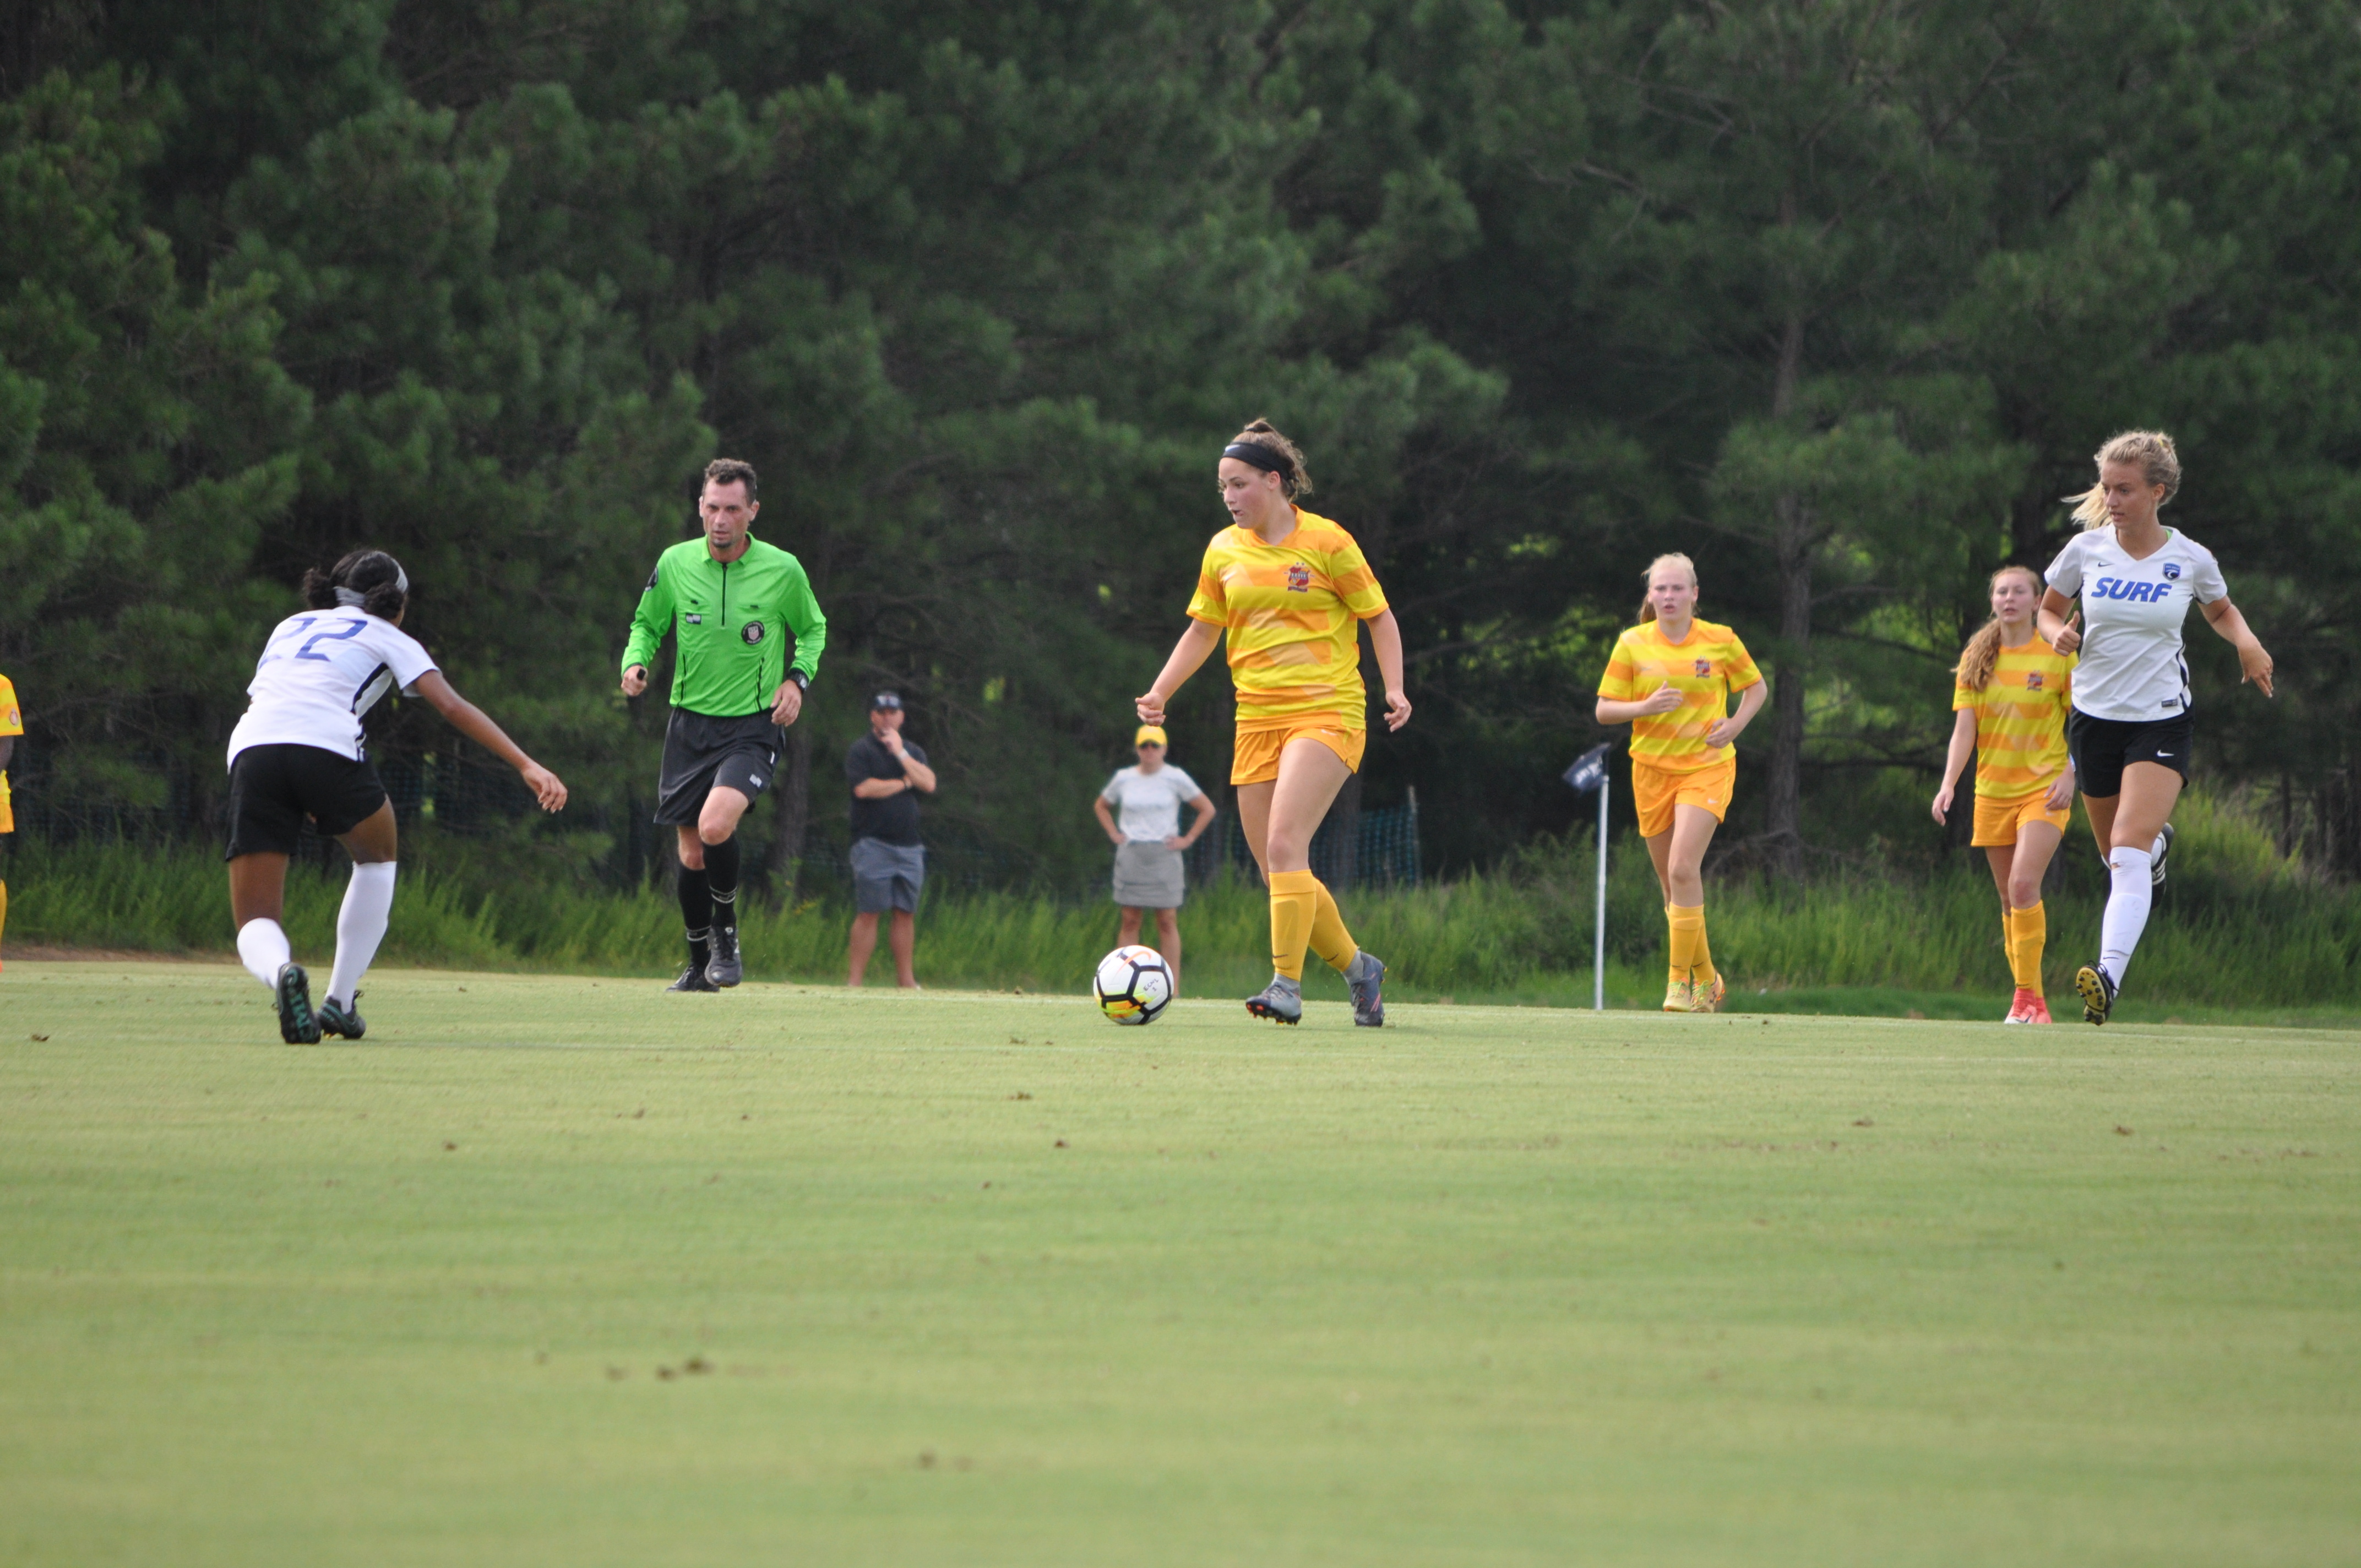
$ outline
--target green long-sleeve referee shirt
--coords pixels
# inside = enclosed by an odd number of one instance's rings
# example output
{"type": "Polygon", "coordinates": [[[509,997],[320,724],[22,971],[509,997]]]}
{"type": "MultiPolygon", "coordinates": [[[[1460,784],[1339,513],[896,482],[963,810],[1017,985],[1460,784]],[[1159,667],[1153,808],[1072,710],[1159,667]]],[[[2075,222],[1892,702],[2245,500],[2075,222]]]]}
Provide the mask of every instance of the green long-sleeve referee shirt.
{"type": "Polygon", "coordinates": [[[633,617],[621,669],[649,665],[667,629],[676,632],[676,655],[670,705],[710,717],[733,718],[767,710],[788,666],[786,648],[790,633],[795,646],[792,668],[811,679],[825,643],[826,623],[803,567],[792,554],[753,539],[738,561],[716,562],[700,536],[666,549],[652,574],[633,617]]]}

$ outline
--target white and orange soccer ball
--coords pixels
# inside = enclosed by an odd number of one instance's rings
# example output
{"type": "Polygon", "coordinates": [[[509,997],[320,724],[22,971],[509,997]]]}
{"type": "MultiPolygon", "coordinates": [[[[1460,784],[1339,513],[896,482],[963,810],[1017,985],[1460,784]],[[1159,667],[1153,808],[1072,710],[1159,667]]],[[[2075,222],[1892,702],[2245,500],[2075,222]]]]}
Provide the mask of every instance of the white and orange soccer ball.
{"type": "Polygon", "coordinates": [[[1172,974],[1165,960],[1153,948],[1135,944],[1119,948],[1099,961],[1094,977],[1094,992],[1101,1009],[1110,1020],[1119,1025],[1142,1025],[1152,1022],[1166,1009],[1175,993],[1172,974]]]}

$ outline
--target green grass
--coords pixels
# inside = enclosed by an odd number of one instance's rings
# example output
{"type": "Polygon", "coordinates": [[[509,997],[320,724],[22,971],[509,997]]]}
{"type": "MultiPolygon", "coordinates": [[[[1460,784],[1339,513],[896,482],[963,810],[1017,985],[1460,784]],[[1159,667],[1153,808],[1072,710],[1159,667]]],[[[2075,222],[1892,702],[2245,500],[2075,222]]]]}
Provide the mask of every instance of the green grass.
{"type": "Polygon", "coordinates": [[[1231,1003],[1184,1001],[1152,1029],[1117,1031],[1073,999],[749,988],[721,997],[664,997],[649,982],[393,970],[371,977],[368,1042],[301,1050],[277,1045],[261,988],[229,967],[14,962],[0,978],[0,1563],[47,1564],[2290,1564],[2353,1562],[2361,1509],[2361,1036],[2131,1025],[2092,1029],[1400,1005],[1381,1034],[1325,1004],[1298,1031],[1247,1026],[1231,1003]]]}
{"type": "MultiPolygon", "coordinates": [[[[1931,877],[1860,868],[1803,885],[1722,873],[1708,879],[1708,909],[1714,954],[1745,1007],[1985,1017],[2005,1005],[2010,988],[1995,893],[1980,861],[1956,861],[1931,877]]],[[[2267,830],[2195,794],[2176,813],[2181,838],[2126,992],[2132,1016],[2361,1016],[2361,889],[2328,884],[2277,855],[2267,830]]],[[[408,844],[386,963],[612,975],[667,973],[680,962],[679,914],[668,895],[652,889],[621,894],[583,881],[552,842],[458,839],[429,833],[408,844]]],[[[1588,1006],[1596,864],[1587,841],[1538,843],[1495,872],[1407,890],[1347,892],[1342,903],[1356,938],[1391,965],[1390,985],[1404,998],[1588,1006]]],[[[12,941],[159,951],[225,951],[232,942],[223,868],[202,850],[91,844],[18,847],[9,863],[12,941]]],[[[1016,893],[950,893],[935,886],[921,911],[920,977],[934,985],[1064,991],[1080,985],[1117,934],[1112,905],[1016,893]]],[[[1257,888],[1232,881],[1193,891],[1182,916],[1188,979],[1200,994],[1248,993],[1268,979],[1267,898],[1257,888]]],[[[1661,896],[1638,841],[1625,839],[1610,861],[1609,990],[1612,1005],[1653,1008],[1663,995],[1661,896]]],[[[841,977],[848,911],[823,900],[774,907],[752,897],[744,915],[747,970],[754,979],[823,981],[841,977]]],[[[2104,890],[2087,840],[2068,841],[2065,885],[2048,898],[2049,990],[2058,997],[2094,948],[2104,890]]],[[[341,862],[328,876],[300,868],[290,877],[288,923],[301,953],[326,951],[345,881],[341,862]]],[[[1317,963],[1314,994],[1342,994],[1317,963]]]]}

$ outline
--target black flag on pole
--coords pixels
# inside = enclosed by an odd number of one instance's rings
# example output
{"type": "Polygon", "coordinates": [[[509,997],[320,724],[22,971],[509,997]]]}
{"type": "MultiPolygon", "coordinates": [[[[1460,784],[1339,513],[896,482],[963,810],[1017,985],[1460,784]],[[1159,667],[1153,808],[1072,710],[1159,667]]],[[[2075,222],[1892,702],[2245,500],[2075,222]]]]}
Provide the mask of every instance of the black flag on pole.
{"type": "Polygon", "coordinates": [[[1582,754],[1562,775],[1565,783],[1578,793],[1587,795],[1598,789],[1606,778],[1608,758],[1615,743],[1611,740],[1598,744],[1582,754]]]}

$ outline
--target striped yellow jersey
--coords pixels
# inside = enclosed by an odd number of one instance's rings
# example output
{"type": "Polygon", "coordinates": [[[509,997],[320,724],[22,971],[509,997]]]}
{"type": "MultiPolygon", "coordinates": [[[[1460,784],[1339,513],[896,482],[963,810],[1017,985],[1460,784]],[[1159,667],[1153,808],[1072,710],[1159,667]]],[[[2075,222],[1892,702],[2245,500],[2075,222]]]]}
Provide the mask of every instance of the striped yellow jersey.
{"type": "Polygon", "coordinates": [[[1633,720],[1630,751],[1633,759],[1664,772],[1686,773],[1714,766],[1734,755],[1734,746],[1709,747],[1704,739],[1709,728],[1729,714],[1728,696],[1760,684],[1763,678],[1742,642],[1730,628],[1694,619],[1684,640],[1669,641],[1653,620],[1625,630],[1619,638],[1597,692],[1600,697],[1617,701],[1639,701],[1669,684],[1683,694],[1682,707],[1663,714],[1643,716],[1633,720]]]}
{"type": "MultiPolygon", "coordinates": [[[[0,737],[13,737],[24,733],[21,713],[11,681],[0,675],[0,737]]],[[[0,833],[14,831],[12,805],[6,773],[0,769],[0,833]]]]}
{"type": "Polygon", "coordinates": [[[1977,716],[1976,795],[1998,799],[2016,799],[2049,786],[2068,759],[2066,727],[2076,655],[2060,655],[2037,633],[2024,646],[2000,649],[1991,679],[1981,692],[1955,683],[1953,710],[1973,709],[1977,716]]]}
{"type": "Polygon", "coordinates": [[[1204,553],[1198,588],[1186,611],[1192,618],[1224,629],[1241,729],[1274,727],[1309,714],[1334,714],[1345,729],[1365,729],[1367,698],[1359,667],[1356,623],[1385,612],[1388,603],[1353,536],[1332,521],[1298,509],[1296,530],[1274,546],[1248,529],[1233,525],[1215,536],[1204,553]]]}

